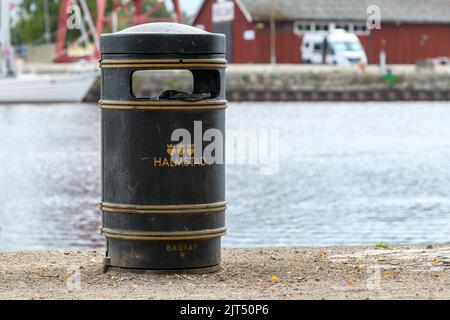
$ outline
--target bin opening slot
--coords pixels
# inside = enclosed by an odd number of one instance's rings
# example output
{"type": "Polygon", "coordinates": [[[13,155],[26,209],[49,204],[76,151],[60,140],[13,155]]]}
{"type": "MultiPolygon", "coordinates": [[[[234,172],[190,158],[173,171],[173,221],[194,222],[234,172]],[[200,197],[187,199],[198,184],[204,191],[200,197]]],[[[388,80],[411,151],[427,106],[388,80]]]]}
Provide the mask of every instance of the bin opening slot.
{"type": "Polygon", "coordinates": [[[139,99],[160,100],[170,100],[197,101],[216,98],[220,92],[220,76],[217,70],[142,70],[133,72],[132,79],[132,93],[134,97],[139,99]]]}

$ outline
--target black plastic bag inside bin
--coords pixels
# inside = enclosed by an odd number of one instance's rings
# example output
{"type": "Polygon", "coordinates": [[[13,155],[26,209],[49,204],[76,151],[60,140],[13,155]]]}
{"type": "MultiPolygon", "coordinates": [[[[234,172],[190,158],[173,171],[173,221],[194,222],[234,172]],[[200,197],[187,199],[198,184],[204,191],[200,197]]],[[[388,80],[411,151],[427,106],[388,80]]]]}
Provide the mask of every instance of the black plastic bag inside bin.
{"type": "Polygon", "coordinates": [[[208,92],[209,93],[190,93],[181,91],[173,90],[167,90],[165,91],[164,91],[159,95],[157,99],[160,100],[176,100],[191,101],[191,102],[195,101],[199,101],[211,98],[212,94],[208,92]]]}

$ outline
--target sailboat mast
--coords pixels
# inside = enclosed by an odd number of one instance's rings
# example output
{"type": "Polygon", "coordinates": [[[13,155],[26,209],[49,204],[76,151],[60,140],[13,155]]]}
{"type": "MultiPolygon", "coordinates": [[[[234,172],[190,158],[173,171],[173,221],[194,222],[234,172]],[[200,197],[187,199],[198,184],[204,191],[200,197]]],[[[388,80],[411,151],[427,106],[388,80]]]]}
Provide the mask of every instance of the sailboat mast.
{"type": "Polygon", "coordinates": [[[1,49],[0,51],[2,59],[1,60],[0,70],[2,74],[8,74],[10,65],[9,66],[10,60],[9,62],[11,50],[10,39],[10,33],[9,4],[9,0],[1,0],[1,5],[0,9],[1,13],[0,18],[1,25],[0,26],[0,43],[1,49]]]}
{"type": "Polygon", "coordinates": [[[50,21],[49,4],[48,0],[44,0],[44,12],[45,28],[45,32],[44,36],[47,43],[51,43],[51,28],[50,21]]]}
{"type": "Polygon", "coordinates": [[[2,47],[5,46],[10,46],[10,29],[9,22],[10,24],[9,17],[9,0],[1,0],[1,21],[0,36],[0,40],[2,47]]]}
{"type": "Polygon", "coordinates": [[[1,0],[1,22],[0,41],[2,45],[9,45],[11,41],[11,39],[9,33],[9,0],[1,0]]]}
{"type": "Polygon", "coordinates": [[[9,76],[13,76],[15,72],[14,50],[11,46],[10,24],[9,7],[11,0],[1,0],[1,7],[0,9],[1,13],[0,17],[1,19],[0,38],[1,54],[2,74],[9,76]]]}

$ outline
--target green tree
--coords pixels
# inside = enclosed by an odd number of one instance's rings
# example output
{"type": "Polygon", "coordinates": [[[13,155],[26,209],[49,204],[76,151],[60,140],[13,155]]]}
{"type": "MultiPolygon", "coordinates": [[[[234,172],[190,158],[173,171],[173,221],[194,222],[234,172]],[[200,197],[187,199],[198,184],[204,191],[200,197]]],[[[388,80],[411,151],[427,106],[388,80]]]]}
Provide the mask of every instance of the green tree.
{"type": "MultiPolygon", "coordinates": [[[[22,0],[20,4],[19,20],[14,26],[12,30],[12,41],[15,45],[24,43],[29,44],[37,44],[44,43],[45,27],[44,0],[22,0]]],[[[60,0],[48,0],[50,17],[50,21],[51,31],[56,31],[57,27],[60,0]]],[[[54,39],[54,33],[51,38],[54,39]]]]}
{"type": "MultiPolygon", "coordinates": [[[[14,45],[29,44],[40,44],[45,43],[45,0],[21,0],[20,6],[19,19],[12,29],[12,41],[14,45]]],[[[55,41],[59,18],[59,14],[61,1],[57,0],[47,0],[48,4],[51,35],[51,42],[55,41]]],[[[152,17],[161,17],[168,18],[172,16],[163,5],[162,7],[153,14],[152,17]]],[[[96,0],[86,0],[92,16],[95,21],[97,15],[96,4],[96,0]]],[[[67,36],[69,41],[77,38],[81,35],[79,30],[67,30],[67,36]]],[[[159,0],[144,0],[144,12],[153,6],[159,0]]],[[[113,6],[112,1],[107,1],[106,16],[111,13],[113,6]]],[[[119,15],[121,20],[127,21],[127,14],[122,11],[119,15]]],[[[105,32],[110,31],[109,26],[105,26],[105,32]]]]}

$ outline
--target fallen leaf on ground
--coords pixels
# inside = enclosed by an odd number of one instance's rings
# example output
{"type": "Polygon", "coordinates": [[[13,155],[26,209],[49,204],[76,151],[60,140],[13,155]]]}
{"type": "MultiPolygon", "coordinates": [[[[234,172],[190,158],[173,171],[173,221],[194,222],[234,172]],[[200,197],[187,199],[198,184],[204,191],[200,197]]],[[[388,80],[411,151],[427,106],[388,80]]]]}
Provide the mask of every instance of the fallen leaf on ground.
{"type": "Polygon", "coordinates": [[[64,276],[64,280],[67,281],[73,277],[73,273],[68,273],[64,276]]]}
{"type": "Polygon", "coordinates": [[[384,271],[383,274],[384,277],[388,277],[389,276],[393,274],[389,271],[384,271]]]}
{"type": "Polygon", "coordinates": [[[435,266],[442,264],[442,260],[440,258],[436,257],[436,258],[432,260],[432,264],[435,266]]]}

